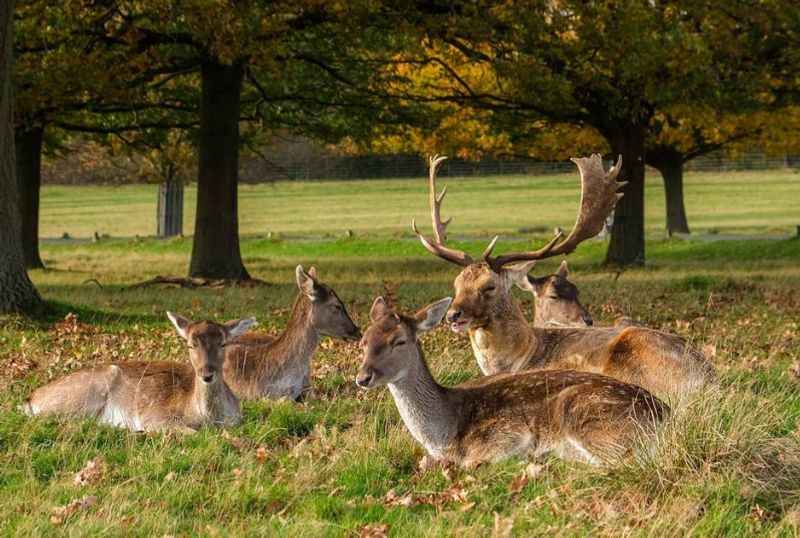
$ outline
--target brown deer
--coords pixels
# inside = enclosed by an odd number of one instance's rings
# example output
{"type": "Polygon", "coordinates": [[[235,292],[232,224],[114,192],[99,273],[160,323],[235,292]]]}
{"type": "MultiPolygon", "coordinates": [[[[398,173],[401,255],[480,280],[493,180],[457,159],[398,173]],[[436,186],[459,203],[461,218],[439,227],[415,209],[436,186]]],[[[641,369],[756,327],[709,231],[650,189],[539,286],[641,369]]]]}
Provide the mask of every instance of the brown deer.
{"type": "Polygon", "coordinates": [[[224,372],[226,381],[240,399],[279,398],[299,399],[310,385],[310,363],[322,335],[357,341],[362,334],[350,317],[344,305],[332,288],[319,281],[313,266],[307,273],[299,264],[296,268],[296,282],[299,289],[286,329],[277,337],[254,333],[248,334],[226,346],[224,372]]]}
{"type": "Polygon", "coordinates": [[[529,288],[534,297],[534,325],[540,327],[550,326],[573,327],[581,327],[592,326],[594,322],[590,313],[581,303],[579,299],[579,289],[568,279],[569,269],[566,261],[564,259],[556,273],[540,277],[528,276],[529,288]]]}
{"type": "MultiPolygon", "coordinates": [[[[568,279],[569,272],[567,262],[563,260],[557,272],[553,274],[540,277],[528,276],[531,291],[534,297],[534,326],[541,327],[586,327],[595,325],[592,315],[579,301],[579,292],[577,286],[568,279]]],[[[642,326],[640,322],[627,316],[621,316],[614,320],[613,325],[617,327],[642,326]]]]}
{"type": "Polygon", "coordinates": [[[194,322],[180,315],[166,312],[178,333],[188,344],[190,363],[159,361],[121,362],[78,370],[35,390],[22,408],[28,415],[61,415],[96,419],[100,422],[137,431],[175,430],[191,432],[205,425],[235,425],[241,420],[240,402],[227,386],[222,376],[223,348],[229,340],[243,334],[256,320],[251,318],[220,324],[208,321],[194,322]]]}
{"type": "Polygon", "coordinates": [[[564,459],[595,464],[612,462],[629,453],[640,436],[652,434],[669,413],[669,408],[645,389],[596,374],[566,370],[531,371],[482,377],[450,388],[439,385],[433,378],[425,361],[418,336],[439,324],[452,301],[448,298],[438,301],[410,315],[400,314],[389,308],[383,298],[377,297],[370,312],[371,324],[362,338],[363,360],[356,378],[357,386],[367,389],[388,385],[402,419],[411,434],[433,459],[469,467],[514,456],[535,457],[551,452],[564,459]]]}
{"type": "Polygon", "coordinates": [[[481,369],[485,374],[516,372],[527,369],[573,369],[603,374],[641,386],[660,396],[682,395],[700,387],[713,377],[713,370],[702,355],[677,336],[640,327],[578,328],[542,328],[530,326],[510,291],[514,285],[531,292],[535,289],[527,275],[537,260],[568,254],[581,242],[596,235],[602,227],[606,216],[621,196],[616,190],[625,183],[615,181],[621,166],[621,160],[606,173],[599,154],[586,158],[573,158],[580,172],[582,187],[580,210],[575,225],[567,237],[560,231],[539,250],[492,256],[498,237],[494,238],[477,261],[464,252],[446,246],[445,230],[450,221],[441,221],[440,210],[446,190],[436,194],[435,178],[442,157],[431,157],[430,162],[429,187],[434,239],[430,240],[421,234],[412,220],[412,227],[427,250],[445,260],[463,267],[454,284],[456,296],[446,317],[453,331],[460,332],[468,331],[474,353],[481,369]]]}

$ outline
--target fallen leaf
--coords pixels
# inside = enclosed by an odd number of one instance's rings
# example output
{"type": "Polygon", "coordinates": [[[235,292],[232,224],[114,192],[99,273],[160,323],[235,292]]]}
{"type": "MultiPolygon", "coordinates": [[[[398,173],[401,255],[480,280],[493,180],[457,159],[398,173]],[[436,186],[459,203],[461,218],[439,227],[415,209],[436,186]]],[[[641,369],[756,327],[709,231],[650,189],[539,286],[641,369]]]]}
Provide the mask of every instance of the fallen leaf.
{"type": "Polygon", "coordinates": [[[52,508],[50,520],[53,525],[60,525],[66,521],[70,517],[78,511],[88,508],[97,503],[97,496],[85,496],[80,499],[75,499],[66,505],[52,508]]]}
{"type": "Polygon", "coordinates": [[[714,358],[716,356],[717,352],[717,348],[715,344],[706,344],[702,349],[703,355],[708,359],[714,358]]]}
{"type": "Polygon", "coordinates": [[[394,489],[390,489],[387,493],[384,498],[384,505],[389,506],[399,506],[408,507],[413,505],[415,501],[413,497],[410,493],[403,496],[399,496],[394,489]]]}
{"type": "Polygon", "coordinates": [[[513,519],[501,517],[499,513],[495,512],[494,515],[494,523],[492,533],[492,538],[507,538],[512,535],[513,523],[513,519]]]}
{"type": "Polygon", "coordinates": [[[169,482],[175,479],[176,475],[174,472],[170,472],[164,477],[163,481],[165,482],[169,482]]]}
{"type": "Polygon", "coordinates": [[[543,472],[544,466],[540,464],[533,463],[529,463],[526,467],[524,472],[527,477],[531,479],[535,479],[543,472]]]}
{"type": "Polygon", "coordinates": [[[524,472],[513,479],[509,485],[509,492],[513,494],[519,493],[528,483],[529,479],[524,472]]]}
{"type": "Polygon", "coordinates": [[[100,456],[96,457],[96,458],[89,460],[81,470],[74,476],[73,483],[77,486],[85,486],[99,482],[105,474],[107,467],[104,459],[100,456]]]}
{"type": "Polygon", "coordinates": [[[259,446],[256,451],[256,458],[258,462],[258,463],[262,464],[264,463],[266,459],[267,451],[265,447],[263,446],[259,446]]]}
{"type": "Polygon", "coordinates": [[[359,538],[384,538],[388,536],[389,525],[381,523],[377,523],[373,524],[369,524],[361,528],[359,532],[359,538]]]}

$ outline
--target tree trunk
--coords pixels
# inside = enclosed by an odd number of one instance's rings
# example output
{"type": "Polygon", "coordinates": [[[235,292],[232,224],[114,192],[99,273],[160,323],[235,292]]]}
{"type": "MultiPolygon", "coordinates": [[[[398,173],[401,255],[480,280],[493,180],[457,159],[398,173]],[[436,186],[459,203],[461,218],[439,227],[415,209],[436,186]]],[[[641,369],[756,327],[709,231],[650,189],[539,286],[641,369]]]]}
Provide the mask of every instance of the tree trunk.
{"type": "Polygon", "coordinates": [[[646,122],[638,123],[632,122],[610,133],[609,140],[614,158],[622,154],[623,165],[619,178],[628,182],[623,191],[624,195],[616,205],[610,241],[605,261],[606,265],[621,266],[643,265],[645,261],[644,196],[646,122]]]}
{"type": "Polygon", "coordinates": [[[16,168],[21,218],[21,239],[25,266],[29,269],[44,267],[39,251],[39,209],[41,178],[41,156],[44,131],[43,127],[33,127],[29,128],[19,127],[15,130],[16,168]]]}
{"type": "Polygon", "coordinates": [[[683,161],[679,159],[668,163],[659,169],[663,177],[666,200],[666,224],[668,236],[672,236],[675,233],[690,233],[684,204],[683,183],[683,161]]]}
{"type": "Polygon", "coordinates": [[[14,0],[0,1],[0,312],[31,312],[39,308],[42,303],[41,299],[29,278],[25,269],[21,241],[21,220],[19,210],[16,170],[13,122],[12,63],[12,48],[14,37],[12,23],[14,8],[14,0]]]}
{"type": "Polygon", "coordinates": [[[248,279],[249,275],[242,262],[239,245],[237,188],[238,178],[240,100],[244,67],[238,64],[228,66],[207,60],[201,68],[202,90],[200,120],[199,163],[197,206],[193,247],[189,271],[191,277],[233,279],[248,279]]]}
{"type": "Polygon", "coordinates": [[[157,237],[172,237],[182,234],[183,208],[183,204],[184,186],[182,181],[176,178],[172,178],[160,184],[159,188],[157,210],[157,237]]]}

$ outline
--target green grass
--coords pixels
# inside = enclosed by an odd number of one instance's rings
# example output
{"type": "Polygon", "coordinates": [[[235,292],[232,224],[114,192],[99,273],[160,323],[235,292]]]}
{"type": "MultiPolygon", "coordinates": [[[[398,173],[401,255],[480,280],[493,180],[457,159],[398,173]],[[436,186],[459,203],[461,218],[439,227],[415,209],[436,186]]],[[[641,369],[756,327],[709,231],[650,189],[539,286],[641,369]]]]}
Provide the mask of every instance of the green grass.
{"type": "MultiPolygon", "coordinates": [[[[425,178],[415,179],[352,181],[277,182],[271,185],[240,185],[240,228],[243,235],[283,234],[288,235],[341,236],[349,229],[360,235],[394,236],[408,234],[411,217],[423,223],[429,222],[425,178]]],[[[450,231],[456,235],[516,234],[521,228],[547,232],[555,226],[567,228],[574,220],[580,193],[578,177],[574,175],[534,177],[508,176],[472,178],[440,178],[440,185],[450,185],[444,213],[456,217],[450,231]]],[[[691,173],[686,176],[685,198],[690,224],[696,231],[728,233],[786,233],[799,224],[800,175],[790,170],[716,173],[691,173]]],[[[156,185],[132,185],[115,187],[88,187],[46,186],[42,189],[41,210],[41,233],[43,237],[59,237],[65,232],[74,237],[90,237],[95,231],[117,237],[147,236],[155,233],[156,185]]],[[[650,174],[646,188],[646,207],[648,232],[657,236],[664,235],[664,197],[662,184],[657,174],[650,174]]],[[[186,191],[184,229],[187,236],[193,232],[196,191],[191,185],[186,191]]]]}
{"type": "MultiPolygon", "coordinates": [[[[327,187],[357,207],[367,207],[381,184],[408,190],[391,209],[393,219],[359,217],[365,231],[371,221],[385,228],[347,240],[321,238],[325,223],[317,213],[295,217],[244,203],[245,231],[257,218],[274,218],[274,229],[314,239],[245,238],[241,248],[250,273],[271,283],[268,287],[215,289],[127,289],[130,284],[158,274],[185,274],[191,240],[114,239],[97,243],[45,243],[42,254],[49,269],[30,274],[55,311],[48,319],[0,318],[0,535],[233,535],[354,536],[368,525],[387,525],[390,536],[491,535],[495,526],[512,525],[514,535],[601,536],[697,535],[792,536],[800,531],[800,454],[797,422],[800,417],[800,386],[788,369],[800,356],[800,240],[704,241],[648,241],[648,266],[616,275],[599,266],[606,245],[591,240],[570,257],[573,278],[582,290],[581,298],[601,323],[623,314],[686,337],[711,354],[721,377],[721,390],[700,396],[673,418],[650,453],[610,469],[594,469],[546,459],[542,473],[519,488],[510,487],[526,464],[515,460],[450,474],[415,471],[422,452],[406,432],[387,390],[365,393],[353,386],[360,355],[355,345],[325,339],[313,362],[312,392],[304,403],[247,402],[242,424],[225,432],[207,429],[196,435],[138,435],[90,423],[26,418],[15,409],[32,388],[77,367],[111,360],[184,358],[184,349],[163,315],[166,308],[199,318],[227,319],[255,314],[266,331],[283,329],[294,294],[293,269],[296,264],[317,265],[322,280],[334,286],[362,327],[373,297],[395,286],[400,303],[412,308],[450,294],[457,269],[430,256],[406,234],[405,202],[423,217],[418,182],[367,182],[347,184],[280,184],[275,191],[298,189],[292,207],[319,204],[327,187]],[[108,468],[99,483],[75,487],[73,475],[93,457],[102,456],[108,468]],[[97,496],[97,502],[57,525],[51,521],[52,509],[88,495],[97,496]],[[391,490],[427,501],[407,507],[383,503],[391,490]],[[78,322],[62,321],[72,311],[78,322]]],[[[436,377],[451,385],[479,374],[467,340],[440,328],[424,337],[423,346],[436,377]]],[[[505,231],[497,250],[527,247],[532,237],[515,232],[511,211],[473,224],[459,211],[453,228],[465,232],[461,247],[480,252],[490,231],[505,231]]],[[[96,207],[87,201],[105,190],[92,188],[80,191],[64,189],[63,222],[91,231],[96,207]]],[[[749,231],[788,230],[763,210],[749,231]]],[[[695,210],[724,230],[712,203],[695,210]]],[[[151,214],[132,213],[119,222],[149,224],[151,214]]],[[[792,200],[784,193],[784,218],[791,223],[792,200]]],[[[152,194],[139,186],[112,192],[152,194]]],[[[258,187],[244,193],[268,195],[270,187],[258,187]]],[[[557,262],[545,262],[539,271],[553,270],[557,262]]],[[[698,186],[699,175],[690,177],[690,191],[698,186]]],[[[44,205],[44,219],[52,218],[52,206],[44,205]]],[[[780,183],[775,173],[761,181],[780,183]]],[[[529,298],[518,294],[530,311],[529,298]]],[[[565,196],[564,211],[573,211],[565,196]]]]}

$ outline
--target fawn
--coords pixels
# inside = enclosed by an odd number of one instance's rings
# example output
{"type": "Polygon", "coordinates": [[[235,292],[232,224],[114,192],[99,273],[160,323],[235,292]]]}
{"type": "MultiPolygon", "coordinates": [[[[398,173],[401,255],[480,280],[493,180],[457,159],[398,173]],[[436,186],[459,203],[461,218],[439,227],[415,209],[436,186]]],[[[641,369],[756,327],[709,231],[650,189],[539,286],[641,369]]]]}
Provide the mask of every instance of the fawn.
{"type": "Polygon", "coordinates": [[[371,324],[362,338],[363,360],[355,382],[366,390],[388,385],[402,419],[411,434],[433,459],[469,467],[514,456],[536,457],[551,452],[564,459],[596,464],[608,463],[626,455],[635,445],[638,436],[652,434],[669,413],[667,406],[644,389],[609,377],[583,372],[563,370],[533,371],[484,377],[449,388],[439,385],[431,375],[417,337],[439,324],[451,303],[451,298],[440,300],[411,315],[399,314],[389,308],[382,297],[377,297],[370,312],[371,324]]]}
{"type": "Polygon", "coordinates": [[[223,324],[206,321],[194,322],[182,316],[167,311],[169,318],[180,336],[186,341],[189,351],[189,363],[158,361],[139,361],[115,363],[82,369],[55,380],[35,390],[22,408],[28,415],[59,415],[96,418],[99,422],[138,431],[174,430],[192,432],[204,425],[233,425],[241,420],[239,401],[226,384],[222,375],[223,349],[228,341],[246,332],[255,322],[254,318],[233,321],[223,324]]]}
{"type": "Polygon", "coordinates": [[[682,396],[703,386],[714,377],[713,369],[701,353],[677,336],[640,327],[574,328],[543,328],[530,326],[511,293],[513,285],[533,293],[537,289],[527,275],[537,260],[570,253],[583,241],[596,235],[621,194],[615,191],[623,184],[616,181],[621,165],[621,160],[606,173],[600,155],[572,159],[579,168],[582,186],[580,209],[574,228],[566,238],[559,229],[554,238],[537,251],[492,256],[498,237],[494,238],[478,261],[464,252],[446,246],[445,230],[450,221],[441,221],[440,210],[446,190],[437,195],[435,183],[437,169],[443,158],[430,158],[429,197],[435,239],[430,240],[421,234],[412,220],[412,227],[425,248],[438,257],[463,267],[454,284],[456,294],[446,318],[454,332],[468,332],[478,365],[484,373],[515,372],[528,369],[573,369],[603,374],[641,386],[660,396],[682,396]]]}
{"type": "Polygon", "coordinates": [[[265,335],[250,333],[226,346],[224,370],[225,379],[237,396],[242,399],[273,398],[285,397],[297,401],[310,385],[310,362],[317,348],[321,336],[326,335],[356,341],[361,337],[361,333],[350,317],[344,305],[332,288],[318,281],[316,271],[313,267],[307,272],[299,264],[295,270],[296,282],[299,289],[286,330],[277,338],[265,335]]]}

